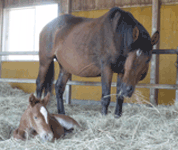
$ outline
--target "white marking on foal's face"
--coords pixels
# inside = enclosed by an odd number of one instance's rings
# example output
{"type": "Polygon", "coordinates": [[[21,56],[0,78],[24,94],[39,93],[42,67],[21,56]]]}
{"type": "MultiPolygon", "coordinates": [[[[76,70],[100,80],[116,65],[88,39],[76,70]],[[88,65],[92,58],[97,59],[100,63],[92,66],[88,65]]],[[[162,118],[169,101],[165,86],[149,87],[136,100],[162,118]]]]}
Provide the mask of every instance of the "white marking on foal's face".
{"type": "Polygon", "coordinates": [[[41,114],[43,115],[47,124],[48,124],[48,119],[47,121],[48,114],[46,109],[43,105],[40,109],[41,114]]]}

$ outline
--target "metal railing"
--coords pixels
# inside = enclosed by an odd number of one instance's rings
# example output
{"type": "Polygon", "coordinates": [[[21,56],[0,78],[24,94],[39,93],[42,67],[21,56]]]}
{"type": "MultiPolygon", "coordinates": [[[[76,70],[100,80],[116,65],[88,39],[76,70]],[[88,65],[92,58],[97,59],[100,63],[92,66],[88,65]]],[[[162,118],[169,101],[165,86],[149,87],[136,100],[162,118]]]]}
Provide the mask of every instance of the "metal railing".
{"type": "MultiPolygon", "coordinates": [[[[176,64],[177,69],[176,74],[177,72],[176,80],[176,84],[152,84],[140,83],[136,85],[136,88],[147,88],[152,89],[150,88],[159,89],[167,89],[176,90],[176,101],[178,101],[178,48],[176,49],[157,49],[153,50],[153,54],[175,54],[177,55],[177,59],[176,64]]],[[[70,94],[71,96],[71,87],[69,87],[73,85],[90,86],[101,86],[101,82],[91,82],[73,81],[68,81],[66,87],[66,103],[71,103],[70,94]]],[[[4,82],[19,83],[36,83],[36,79],[25,79],[7,78],[0,78],[0,82],[4,82]]],[[[38,52],[33,52],[29,51],[31,52],[0,52],[0,58],[1,56],[10,55],[38,55],[38,52]]],[[[114,81],[111,85],[112,87],[116,87],[116,83],[114,81]]],[[[57,81],[54,81],[54,85],[55,83],[57,81]]]]}

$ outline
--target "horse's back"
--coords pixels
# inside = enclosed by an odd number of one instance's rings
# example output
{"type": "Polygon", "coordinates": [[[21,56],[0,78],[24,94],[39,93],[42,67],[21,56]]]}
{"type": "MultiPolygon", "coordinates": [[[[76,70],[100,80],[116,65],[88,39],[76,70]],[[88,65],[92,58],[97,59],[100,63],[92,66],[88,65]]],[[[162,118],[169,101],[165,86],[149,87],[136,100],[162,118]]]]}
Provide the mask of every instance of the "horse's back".
{"type": "Polygon", "coordinates": [[[74,25],[79,23],[83,21],[84,19],[85,21],[85,18],[77,17],[71,15],[65,14],[67,15],[62,15],[56,18],[47,24],[42,30],[40,34],[40,51],[43,53],[48,52],[48,53],[52,51],[54,45],[54,41],[56,34],[59,30],[61,30],[65,27],[66,27],[64,33],[64,35],[67,31],[66,29],[67,27],[69,31],[70,29],[69,25],[70,26],[74,26],[74,25]]]}
{"type": "Polygon", "coordinates": [[[97,66],[98,62],[94,62],[97,60],[93,45],[91,41],[94,40],[93,38],[95,34],[96,27],[98,26],[97,23],[96,19],[85,18],[81,17],[77,17],[70,15],[62,15],[52,21],[45,26],[42,31],[40,35],[40,50],[39,54],[40,58],[40,62],[44,62],[48,59],[52,60],[55,56],[56,57],[60,65],[68,71],[69,73],[81,76],[97,76],[101,73],[100,72],[97,66]]]}
{"type": "Polygon", "coordinates": [[[93,62],[95,55],[92,50],[91,46],[89,46],[92,38],[94,25],[95,23],[92,22],[94,19],[85,18],[72,16],[73,15],[62,15],[52,21],[45,26],[41,32],[40,37],[40,52],[39,50],[40,61],[44,61],[45,62],[48,58],[52,59],[56,57],[59,63],[65,68],[70,68],[70,69],[66,71],[70,72],[70,73],[82,76],[86,76],[87,73],[90,77],[93,73],[95,75],[101,74],[98,71],[98,69],[93,62]],[[91,75],[89,75],[89,71],[90,73],[91,75]]]}

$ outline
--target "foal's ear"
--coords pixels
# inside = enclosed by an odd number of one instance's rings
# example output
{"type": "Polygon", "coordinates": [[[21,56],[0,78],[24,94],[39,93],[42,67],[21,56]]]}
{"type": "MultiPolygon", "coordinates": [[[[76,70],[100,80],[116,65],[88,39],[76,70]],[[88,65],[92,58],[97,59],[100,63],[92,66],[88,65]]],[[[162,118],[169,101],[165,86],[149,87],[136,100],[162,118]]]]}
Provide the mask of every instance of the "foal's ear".
{"type": "Polygon", "coordinates": [[[159,40],[159,31],[157,31],[152,35],[151,42],[152,46],[156,44],[159,40]]]}
{"type": "Polygon", "coordinates": [[[48,93],[41,102],[46,106],[48,104],[50,96],[50,95],[49,91],[48,93]]]}
{"type": "Polygon", "coordinates": [[[133,30],[132,37],[133,35],[133,40],[134,42],[138,39],[139,35],[139,30],[137,26],[135,26],[133,30]]]}
{"type": "Polygon", "coordinates": [[[32,107],[36,104],[38,100],[36,98],[33,94],[33,92],[29,97],[29,103],[32,107]]]}

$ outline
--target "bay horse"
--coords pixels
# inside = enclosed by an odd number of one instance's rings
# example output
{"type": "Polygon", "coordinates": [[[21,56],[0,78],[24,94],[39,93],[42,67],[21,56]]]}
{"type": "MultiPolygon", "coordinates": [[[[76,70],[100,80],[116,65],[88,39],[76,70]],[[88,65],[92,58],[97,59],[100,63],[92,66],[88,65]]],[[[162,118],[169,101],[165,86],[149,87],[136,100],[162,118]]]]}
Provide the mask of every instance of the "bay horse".
{"type": "Polygon", "coordinates": [[[68,116],[61,114],[50,114],[46,108],[46,104],[47,105],[49,100],[50,94],[48,93],[46,97],[42,100],[37,98],[32,94],[30,95],[29,100],[29,104],[27,108],[23,114],[21,118],[19,127],[13,132],[13,137],[17,139],[26,140],[28,139],[28,135],[33,137],[39,134],[40,138],[44,141],[54,141],[54,139],[58,139],[62,136],[67,132],[72,130],[74,127],[75,126],[79,128],[81,128],[81,126],[72,118],[68,116]]]}
{"type": "Polygon", "coordinates": [[[152,54],[152,49],[159,39],[159,33],[157,30],[151,37],[145,28],[134,18],[132,14],[117,7],[114,7],[101,17],[93,19],[94,18],[88,18],[78,17],[67,14],[60,16],[49,23],[44,27],[40,34],[39,59],[39,73],[36,82],[37,87],[36,90],[38,99],[41,97],[44,88],[45,93],[50,92],[54,77],[54,57],[59,64],[60,68],[59,76],[55,85],[55,88],[57,103],[58,114],[65,114],[63,103],[63,93],[65,89],[65,85],[72,74],[83,77],[96,77],[101,76],[102,90],[102,97],[101,101],[102,107],[102,114],[106,116],[111,97],[105,95],[110,95],[111,84],[113,73],[118,73],[117,82],[117,94],[116,102],[115,117],[121,116],[122,112],[122,105],[125,97],[131,97],[135,89],[136,84],[141,80],[143,80],[147,74],[149,64],[152,54]]]}

